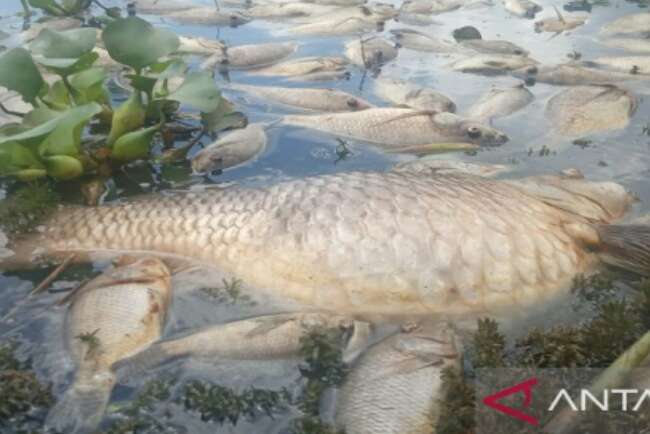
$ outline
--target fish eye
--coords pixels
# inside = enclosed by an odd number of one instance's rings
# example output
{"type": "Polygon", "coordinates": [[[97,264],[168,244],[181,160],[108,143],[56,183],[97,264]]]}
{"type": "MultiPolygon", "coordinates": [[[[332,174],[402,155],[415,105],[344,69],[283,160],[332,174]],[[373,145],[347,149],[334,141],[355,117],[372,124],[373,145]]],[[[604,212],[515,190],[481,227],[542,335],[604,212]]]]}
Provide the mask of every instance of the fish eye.
{"type": "Polygon", "coordinates": [[[475,126],[472,126],[467,129],[467,134],[470,138],[475,139],[480,138],[482,133],[481,132],[480,128],[479,128],[475,126]]]}
{"type": "Polygon", "coordinates": [[[347,105],[351,108],[358,108],[359,106],[359,101],[353,98],[351,98],[347,100],[347,105]]]}

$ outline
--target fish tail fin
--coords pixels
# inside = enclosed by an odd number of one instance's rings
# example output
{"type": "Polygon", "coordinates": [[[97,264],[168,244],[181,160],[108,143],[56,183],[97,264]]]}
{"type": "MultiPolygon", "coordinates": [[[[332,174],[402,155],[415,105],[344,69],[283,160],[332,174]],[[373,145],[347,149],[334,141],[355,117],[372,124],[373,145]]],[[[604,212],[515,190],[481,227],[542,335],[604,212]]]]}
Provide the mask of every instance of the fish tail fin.
{"type": "Polygon", "coordinates": [[[112,368],[116,373],[120,381],[129,382],[141,375],[146,371],[182,356],[170,350],[162,343],[159,344],[155,344],[131,357],[120,360],[113,364],[112,368]]]}
{"type": "Polygon", "coordinates": [[[45,426],[54,429],[59,432],[74,433],[86,433],[91,432],[98,426],[102,419],[110,397],[115,381],[115,375],[111,371],[94,375],[90,378],[79,379],[74,382],[49,412],[46,419],[45,426]]]}
{"type": "Polygon", "coordinates": [[[639,274],[645,276],[650,276],[650,225],[602,225],[597,228],[600,239],[600,244],[599,255],[604,262],[610,265],[622,268],[639,274]]]}

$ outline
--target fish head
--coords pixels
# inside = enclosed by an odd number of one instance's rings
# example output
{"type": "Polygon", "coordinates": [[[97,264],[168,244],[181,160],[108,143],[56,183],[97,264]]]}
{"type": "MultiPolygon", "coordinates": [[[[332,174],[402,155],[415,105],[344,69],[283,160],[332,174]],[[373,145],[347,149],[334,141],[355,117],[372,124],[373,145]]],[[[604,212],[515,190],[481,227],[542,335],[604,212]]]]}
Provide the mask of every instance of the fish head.
{"type": "Polygon", "coordinates": [[[467,142],[486,147],[499,146],[505,144],[509,139],[507,135],[498,130],[478,121],[468,120],[463,120],[458,125],[458,134],[467,142]]]}

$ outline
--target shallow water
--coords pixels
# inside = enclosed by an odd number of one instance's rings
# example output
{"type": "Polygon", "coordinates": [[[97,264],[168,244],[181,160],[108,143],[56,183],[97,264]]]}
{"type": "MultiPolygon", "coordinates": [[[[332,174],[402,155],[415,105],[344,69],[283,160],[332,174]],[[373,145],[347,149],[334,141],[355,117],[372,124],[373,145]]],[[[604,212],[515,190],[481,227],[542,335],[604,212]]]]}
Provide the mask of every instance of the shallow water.
{"type": "MultiPolygon", "coordinates": [[[[588,179],[617,181],[638,195],[641,201],[628,217],[639,217],[650,211],[649,138],[641,132],[650,119],[649,84],[642,82],[630,88],[639,98],[639,107],[626,130],[589,137],[593,142],[584,149],[554,135],[543,114],[547,100],[564,88],[542,84],[529,88],[536,98],[533,103],[513,116],[496,120],[494,125],[510,136],[510,141],[502,147],[481,151],[475,155],[449,154],[441,158],[512,165],[514,176],[551,173],[570,168],[580,169],[588,179]],[[551,155],[539,156],[543,145],[551,149],[551,155]]],[[[352,155],[336,163],[336,139],[297,128],[275,127],[269,131],[269,145],[265,153],[253,162],[220,175],[193,177],[188,164],[159,167],[153,171],[146,165],[130,167],[117,176],[108,200],[170,188],[187,188],[198,185],[231,182],[263,185],[287,178],[354,170],[386,170],[396,163],[413,157],[384,154],[369,145],[350,143],[352,155]]],[[[529,50],[531,57],[545,64],[565,63],[568,53],[581,52],[583,60],[606,54],[625,54],[622,50],[610,49],[599,44],[595,36],[602,25],[620,16],[641,10],[634,4],[617,0],[608,6],[594,6],[586,25],[551,39],[549,33],[536,34],[533,30],[533,21],[510,16],[498,1],[491,6],[449,12],[433,17],[439,24],[428,26],[409,26],[392,21],[386,25],[385,35],[392,29],[411,27],[451,41],[451,30],[464,25],[473,25],[481,31],[484,39],[502,39],[514,42],[529,50]]],[[[55,382],[59,392],[69,378],[59,335],[62,309],[50,307],[59,294],[44,295],[33,301],[24,302],[27,293],[47,274],[47,269],[38,271],[0,275],[0,317],[12,312],[11,318],[0,323],[0,337],[20,340],[22,356],[33,357],[38,372],[55,382]]],[[[439,90],[455,101],[460,114],[492,86],[512,86],[520,81],[508,76],[489,77],[455,72],[445,66],[462,56],[429,54],[401,48],[398,58],[382,68],[382,75],[409,79],[439,90]]],[[[191,279],[179,275],[171,317],[165,332],[167,336],[201,326],[259,314],[291,309],[283,300],[219,301],[196,289],[207,277],[201,274],[198,285],[193,285],[191,279]]],[[[286,35],[287,23],[254,21],[242,27],[216,29],[205,26],[177,25],[158,17],[144,16],[157,24],[171,27],[180,34],[221,39],[231,45],[273,41],[296,40],[302,44],[293,58],[314,55],[342,55],[344,43],[353,37],[318,38],[286,35]]],[[[181,376],[207,379],[238,388],[247,386],[296,389],[299,378],[295,363],[257,363],[216,366],[189,362],[179,371],[181,376]]],[[[292,410],[273,419],[263,417],[254,422],[244,421],[235,426],[206,424],[173,408],[171,421],[185,426],[185,433],[212,433],[286,432],[290,419],[297,414],[292,410]]],[[[230,72],[230,81],[240,83],[335,87],[358,95],[378,105],[387,105],[372,93],[372,77],[367,76],[362,84],[363,72],[351,67],[352,77],[347,81],[308,84],[283,82],[270,77],[260,77],[241,71],[230,72]]],[[[267,103],[230,89],[226,80],[218,77],[224,95],[249,117],[249,121],[271,121],[293,110],[267,103]]],[[[55,287],[68,288],[105,265],[98,262],[91,267],[72,267],[56,283],[55,287]]],[[[0,3],[0,30],[19,29],[22,22],[11,15],[21,8],[17,0],[0,3]]],[[[118,385],[112,399],[117,402],[133,395],[135,388],[118,385]]],[[[554,17],[551,1],[539,1],[545,8],[536,18],[554,17]]],[[[77,190],[63,186],[62,191],[67,201],[79,202],[77,190]]],[[[0,198],[10,186],[9,182],[0,184],[0,198]]],[[[546,322],[558,321],[558,316],[544,318],[546,322]]],[[[178,366],[169,368],[169,372],[177,372],[178,366]]],[[[223,276],[215,276],[217,286],[223,276]]],[[[107,5],[120,3],[105,1],[107,5]]]]}

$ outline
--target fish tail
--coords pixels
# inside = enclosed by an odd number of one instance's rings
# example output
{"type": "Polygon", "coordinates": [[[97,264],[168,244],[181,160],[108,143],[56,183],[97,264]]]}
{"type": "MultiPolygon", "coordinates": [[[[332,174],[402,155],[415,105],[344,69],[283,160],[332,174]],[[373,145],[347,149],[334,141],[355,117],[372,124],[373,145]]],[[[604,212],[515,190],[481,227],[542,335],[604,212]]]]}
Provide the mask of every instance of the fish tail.
{"type": "Polygon", "coordinates": [[[98,426],[102,419],[109,400],[115,381],[115,375],[111,372],[96,374],[91,377],[76,380],[48,413],[45,423],[45,427],[54,429],[58,432],[62,432],[74,434],[92,432],[98,426]]]}
{"type": "Polygon", "coordinates": [[[650,225],[602,225],[597,228],[600,239],[599,257],[607,264],[625,269],[639,274],[645,276],[650,276],[650,225]]]}
{"type": "Polygon", "coordinates": [[[169,362],[182,356],[163,343],[155,344],[131,357],[120,360],[113,364],[112,368],[118,377],[122,381],[128,382],[138,377],[148,370],[169,362]]]}

